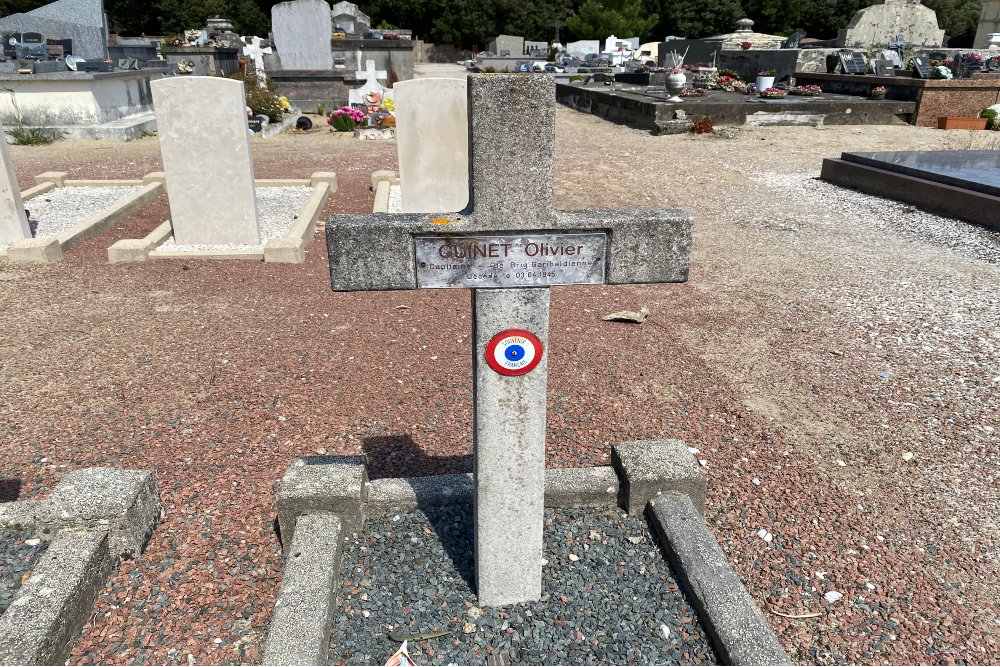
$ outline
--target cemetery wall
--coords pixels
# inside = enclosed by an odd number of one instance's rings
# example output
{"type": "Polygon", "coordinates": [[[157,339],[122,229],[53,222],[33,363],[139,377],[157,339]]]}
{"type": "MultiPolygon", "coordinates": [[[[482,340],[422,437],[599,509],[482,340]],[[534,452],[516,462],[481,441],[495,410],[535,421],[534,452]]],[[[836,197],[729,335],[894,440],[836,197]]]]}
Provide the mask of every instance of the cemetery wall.
{"type": "Polygon", "coordinates": [[[9,127],[20,124],[37,127],[79,125],[96,125],[152,111],[151,79],[162,78],[163,69],[99,73],[59,73],[35,75],[30,78],[0,73],[0,85],[8,91],[7,95],[0,96],[0,122],[9,127]]]}
{"type": "Polygon", "coordinates": [[[238,50],[234,48],[195,47],[180,47],[174,48],[164,47],[160,50],[168,64],[170,71],[176,72],[178,64],[194,62],[194,66],[191,74],[198,76],[229,76],[240,71],[239,62],[240,54],[238,50]]]}
{"type": "Polygon", "coordinates": [[[414,62],[439,63],[451,63],[474,58],[475,54],[470,50],[464,51],[450,44],[439,44],[427,43],[421,40],[412,40],[414,52],[414,62]]]}
{"type": "Polygon", "coordinates": [[[1000,0],[982,0],[982,9],[978,27],[973,44],[974,47],[983,49],[989,47],[989,35],[995,33],[1000,33],[1000,0]]]}

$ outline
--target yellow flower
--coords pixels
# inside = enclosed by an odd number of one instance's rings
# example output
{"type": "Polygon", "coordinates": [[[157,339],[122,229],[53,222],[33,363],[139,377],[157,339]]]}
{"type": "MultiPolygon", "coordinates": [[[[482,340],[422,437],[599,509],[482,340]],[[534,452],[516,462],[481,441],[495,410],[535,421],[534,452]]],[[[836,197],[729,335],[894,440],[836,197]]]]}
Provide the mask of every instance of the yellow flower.
{"type": "Polygon", "coordinates": [[[279,100],[282,110],[286,111],[290,110],[291,106],[289,100],[284,96],[280,96],[279,100]]]}
{"type": "Polygon", "coordinates": [[[381,104],[381,108],[389,112],[394,112],[395,109],[394,100],[391,98],[386,97],[381,104]]]}

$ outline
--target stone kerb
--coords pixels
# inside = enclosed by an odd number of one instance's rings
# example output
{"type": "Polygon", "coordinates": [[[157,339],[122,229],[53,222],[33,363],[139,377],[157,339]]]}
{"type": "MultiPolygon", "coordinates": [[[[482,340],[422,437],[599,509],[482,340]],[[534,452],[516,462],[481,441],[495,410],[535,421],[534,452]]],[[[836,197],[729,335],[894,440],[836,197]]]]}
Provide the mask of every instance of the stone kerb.
{"type": "Polygon", "coordinates": [[[624,442],[612,448],[612,463],[621,475],[625,507],[630,515],[641,517],[649,501],[667,492],[674,491],[687,495],[700,513],[704,514],[707,482],[684,441],[673,439],[624,442]]]}
{"type": "Polygon", "coordinates": [[[39,536],[51,542],[28,580],[17,592],[9,608],[0,617],[0,664],[61,664],[65,662],[73,644],[86,622],[98,593],[119,560],[140,555],[163,512],[152,472],[147,471],[91,468],[71,471],[45,499],[0,504],[0,528],[34,529],[39,536]]]}
{"type": "Polygon", "coordinates": [[[254,186],[252,154],[246,120],[243,82],[215,77],[192,76],[161,79],[151,83],[175,240],[184,245],[259,244],[261,239],[254,186]]]}

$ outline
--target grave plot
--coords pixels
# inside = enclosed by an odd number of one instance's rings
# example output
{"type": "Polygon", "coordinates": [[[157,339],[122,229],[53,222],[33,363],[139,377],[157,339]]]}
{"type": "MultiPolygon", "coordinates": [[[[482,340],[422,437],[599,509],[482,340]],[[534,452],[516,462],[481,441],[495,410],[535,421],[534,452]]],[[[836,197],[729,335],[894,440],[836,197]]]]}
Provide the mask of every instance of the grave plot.
{"type": "Polygon", "coordinates": [[[335,173],[316,172],[307,180],[254,180],[251,145],[246,126],[243,82],[213,77],[195,77],[158,80],[152,86],[164,172],[160,175],[165,181],[172,217],[144,238],[121,240],[108,249],[109,262],[142,261],[152,258],[256,259],[271,262],[301,263],[304,259],[304,247],[314,235],[319,213],[329,194],[337,190],[335,173]],[[210,109],[191,100],[213,99],[210,109]]]}
{"type": "MultiPolygon", "coordinates": [[[[689,449],[679,439],[626,442],[613,448],[614,469],[545,470],[547,370],[563,360],[550,357],[549,286],[685,282],[688,277],[692,219],[679,210],[554,211],[552,185],[555,98],[552,81],[544,76],[500,76],[468,77],[469,153],[468,199],[474,204],[461,213],[333,215],[327,225],[332,290],[347,291],[441,288],[471,288],[474,475],[369,481],[364,463],[320,457],[295,460],[282,481],[276,514],[286,555],[284,577],[264,655],[264,663],[316,664],[328,660],[370,662],[386,646],[370,636],[393,629],[393,641],[429,641],[424,632],[445,633],[445,648],[426,647],[431,662],[498,661],[563,663],[671,661],[669,646],[656,640],[656,619],[684,617],[687,601],[662,595],[674,582],[655,555],[628,547],[654,543],[636,524],[611,519],[619,502],[636,520],[647,515],[720,661],[735,664],[789,664],[789,659],[703,522],[706,483],[689,449]],[[627,568],[603,589],[602,599],[626,602],[605,611],[588,599],[582,569],[594,564],[590,579],[609,567],[596,555],[606,547],[612,559],[627,568]],[[382,559],[397,559],[398,579],[374,578],[382,559]],[[395,514],[419,508],[426,520],[407,514],[409,529],[392,530],[395,514]],[[353,533],[355,550],[341,571],[342,547],[353,533]],[[552,631],[547,622],[564,621],[573,634],[552,631]],[[592,506],[599,512],[546,513],[546,509],[576,510],[592,506]],[[340,639],[328,646],[332,628],[339,623],[340,639]],[[339,575],[350,573],[345,595],[339,575]],[[442,549],[453,563],[450,569],[440,556],[442,549]]],[[[706,645],[684,645],[689,661],[713,660],[706,645]]],[[[687,641],[703,631],[693,625],[679,636],[687,641]]]]}
{"type": "Polygon", "coordinates": [[[162,510],[153,475],[148,471],[91,468],[72,471],[43,500],[27,500],[0,504],[0,664],[63,664],[68,657],[72,646],[88,618],[97,595],[121,559],[139,557],[161,516],[162,510]]]}
{"type": "MultiPolygon", "coordinates": [[[[31,263],[46,263],[58,261],[64,253],[112,227],[124,218],[160,195],[163,190],[162,181],[148,175],[142,180],[71,180],[65,172],[47,172],[36,176],[36,186],[14,196],[16,181],[4,188],[4,214],[9,218],[0,235],[0,256],[12,262],[31,263]]],[[[13,169],[6,172],[12,178],[13,169]]]]}

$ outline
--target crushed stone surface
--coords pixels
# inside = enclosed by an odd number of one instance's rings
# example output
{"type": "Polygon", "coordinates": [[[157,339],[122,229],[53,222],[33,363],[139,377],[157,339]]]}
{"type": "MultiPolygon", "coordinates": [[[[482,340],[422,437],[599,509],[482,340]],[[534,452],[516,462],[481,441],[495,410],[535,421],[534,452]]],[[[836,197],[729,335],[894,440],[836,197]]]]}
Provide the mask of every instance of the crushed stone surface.
{"type": "MultiPolygon", "coordinates": [[[[825,158],[860,150],[999,148],[996,133],[907,127],[727,128],[725,135],[654,136],[561,108],[557,109],[554,198],[559,209],[683,208],[695,218],[690,282],[681,285],[553,287],[550,313],[547,466],[607,465],[613,442],[676,436],[695,449],[708,482],[707,521],[730,562],[795,662],[809,664],[1000,664],[998,531],[1000,356],[997,298],[1000,267],[971,245],[982,229],[957,224],[968,244],[906,233],[893,225],[880,199],[856,211],[831,194],[760,181],[766,173],[807,181],[825,158]],[[643,325],[600,321],[608,312],[650,309],[643,325]]],[[[20,498],[42,498],[69,470],[95,465],[153,469],[166,512],[141,560],[124,561],[105,586],[70,658],[70,664],[258,663],[281,577],[280,549],[273,529],[275,484],[294,457],[313,454],[368,455],[373,477],[471,471],[470,297],[463,289],[332,294],[322,237],[307,245],[305,264],[177,260],[108,266],[105,249],[120,238],[141,238],[170,216],[164,196],[47,266],[0,264],[0,385],[0,481],[17,480],[20,498]]],[[[397,168],[394,142],[336,141],[323,129],[253,142],[258,178],[305,178],[314,171],[335,171],[340,185],[322,214],[372,211],[371,172],[397,168]]],[[[61,141],[49,146],[10,148],[23,189],[37,173],[59,168],[78,178],[135,178],[162,169],[155,137],[126,143],[61,141]]],[[[916,210],[892,214],[918,230],[928,214],[916,210]]]]}
{"type": "Polygon", "coordinates": [[[513,664],[717,664],[708,638],[645,522],[625,515],[619,510],[546,510],[541,600],[485,610],[476,606],[472,502],[445,507],[436,507],[369,519],[364,530],[346,543],[330,652],[332,664],[364,665],[383,664],[400,646],[388,637],[389,630],[408,635],[446,630],[447,636],[408,643],[408,652],[419,665],[484,664],[490,656],[506,653],[513,664]]]}
{"type": "Polygon", "coordinates": [[[103,187],[81,186],[77,187],[59,187],[23,202],[29,212],[35,238],[54,238],[78,225],[89,217],[114,205],[118,202],[137,193],[142,188],[138,186],[111,186],[103,187]]]}
{"type": "Polygon", "coordinates": [[[33,531],[0,528],[0,615],[8,609],[17,591],[30,576],[32,571],[49,545],[35,536],[33,531]]]}
{"type": "Polygon", "coordinates": [[[159,249],[180,252],[195,252],[258,249],[262,250],[270,239],[282,237],[288,233],[302,208],[313,192],[311,187],[256,187],[256,194],[261,244],[177,244],[172,236],[157,248],[159,249]]]}

